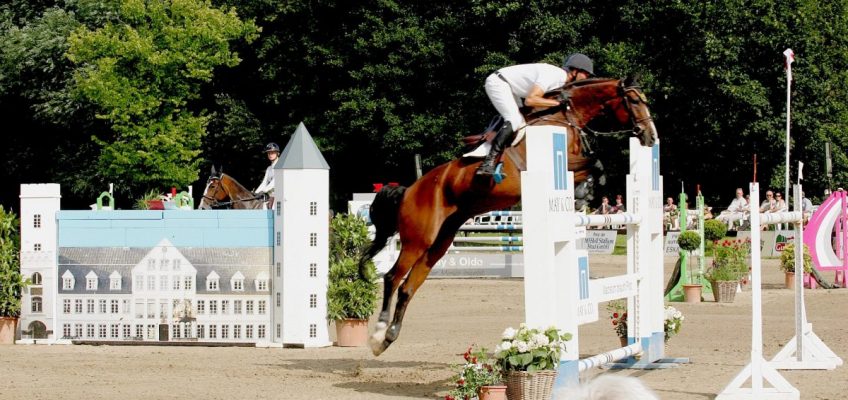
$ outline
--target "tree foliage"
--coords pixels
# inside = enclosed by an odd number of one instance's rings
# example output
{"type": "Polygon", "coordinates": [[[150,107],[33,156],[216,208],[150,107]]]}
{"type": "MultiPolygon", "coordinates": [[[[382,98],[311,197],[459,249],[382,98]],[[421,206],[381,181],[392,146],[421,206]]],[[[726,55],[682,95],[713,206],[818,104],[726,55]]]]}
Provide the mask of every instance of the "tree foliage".
{"type": "Polygon", "coordinates": [[[210,81],[217,66],[236,66],[241,59],[229,47],[229,42],[238,39],[253,40],[257,31],[252,22],[241,22],[233,9],[222,11],[201,0],[178,0],[150,2],[139,0],[123,0],[119,7],[119,22],[109,22],[95,31],[81,26],[70,35],[68,56],[78,67],[75,72],[76,90],[80,96],[98,106],[98,118],[108,121],[115,135],[94,139],[101,148],[99,160],[99,174],[118,183],[118,187],[130,193],[152,187],[185,186],[197,181],[200,163],[201,143],[209,119],[203,110],[192,110],[190,101],[197,99],[202,84],[210,81]]]}
{"type": "MultiPolygon", "coordinates": [[[[805,161],[805,190],[812,198],[828,186],[843,186],[848,178],[848,105],[842,100],[848,93],[848,1],[774,0],[697,2],[689,0],[536,1],[488,0],[414,2],[395,0],[340,1],[274,0],[157,1],[123,0],[10,1],[0,12],[0,114],[18,119],[27,131],[46,132],[51,140],[37,140],[22,134],[7,148],[7,176],[55,177],[81,194],[106,180],[134,190],[192,182],[207,165],[202,158],[223,166],[243,181],[259,177],[267,163],[260,151],[265,141],[285,144],[287,136],[303,120],[333,168],[332,181],[336,207],[356,191],[368,191],[372,182],[412,182],[414,154],[421,154],[425,170],[459,155],[459,137],[480,131],[495,112],[482,90],[484,78],[495,69],[517,63],[546,62],[558,65],[567,54],[580,51],[592,56],[600,76],[640,75],[662,142],[662,166],[667,192],[675,191],[684,180],[689,191],[699,182],[711,203],[725,204],[735,187],[744,187],[753,177],[753,154],[757,155],[757,180],[782,191],[783,182],[786,85],[782,51],[790,46],[797,56],[792,87],[792,181],[796,176],[796,161],[805,161]],[[834,175],[832,184],[824,175],[824,143],[832,143],[834,175]],[[46,143],[59,156],[42,166],[36,149],[46,143]],[[86,166],[85,157],[99,160],[86,166]]],[[[627,148],[621,138],[600,138],[595,146],[608,169],[610,186],[599,189],[606,195],[623,192],[627,148]]]]}

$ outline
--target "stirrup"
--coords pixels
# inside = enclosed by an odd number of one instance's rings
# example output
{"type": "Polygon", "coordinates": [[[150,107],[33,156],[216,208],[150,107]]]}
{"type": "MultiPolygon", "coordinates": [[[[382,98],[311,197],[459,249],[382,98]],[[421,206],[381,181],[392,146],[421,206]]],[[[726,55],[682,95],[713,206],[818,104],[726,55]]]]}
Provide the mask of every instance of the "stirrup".
{"type": "Polygon", "coordinates": [[[503,163],[501,162],[499,163],[498,163],[493,174],[493,177],[495,184],[499,184],[508,176],[502,172],[503,167],[503,163]]]}

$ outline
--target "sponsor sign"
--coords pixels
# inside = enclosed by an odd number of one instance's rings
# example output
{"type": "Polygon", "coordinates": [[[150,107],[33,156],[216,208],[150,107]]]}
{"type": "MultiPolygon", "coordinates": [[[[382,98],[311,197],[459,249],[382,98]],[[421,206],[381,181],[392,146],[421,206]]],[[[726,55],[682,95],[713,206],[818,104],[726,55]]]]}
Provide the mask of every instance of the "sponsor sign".
{"type": "Polygon", "coordinates": [[[664,255],[668,256],[670,255],[674,256],[678,255],[680,250],[678,243],[678,238],[680,235],[680,231],[676,232],[668,232],[665,237],[664,250],[664,255]]]}
{"type": "MultiPolygon", "coordinates": [[[[585,230],[585,236],[584,247],[590,254],[612,254],[615,247],[617,232],[612,230],[585,230]]],[[[579,249],[582,246],[578,246],[579,249]]]]}

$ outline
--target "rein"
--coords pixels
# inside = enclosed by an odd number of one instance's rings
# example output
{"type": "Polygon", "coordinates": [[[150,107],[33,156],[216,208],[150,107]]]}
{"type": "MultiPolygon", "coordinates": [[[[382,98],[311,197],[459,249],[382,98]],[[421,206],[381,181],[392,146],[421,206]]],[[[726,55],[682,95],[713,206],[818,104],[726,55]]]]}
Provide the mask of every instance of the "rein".
{"type": "Polygon", "coordinates": [[[575,86],[569,85],[561,90],[560,95],[565,100],[560,107],[553,107],[529,114],[526,118],[538,117],[526,125],[533,125],[543,122],[555,122],[560,123],[577,132],[581,143],[581,151],[584,156],[592,156],[594,152],[591,147],[589,134],[593,137],[602,136],[617,136],[627,134],[633,137],[639,137],[641,133],[642,129],[639,124],[652,120],[650,114],[646,117],[639,119],[635,116],[632,105],[633,101],[627,94],[634,91],[642,101],[646,101],[644,95],[639,90],[639,86],[631,86],[623,87],[623,81],[619,88],[619,92],[625,103],[627,111],[631,121],[632,128],[614,131],[597,131],[590,128],[587,125],[581,126],[573,121],[574,117],[574,112],[572,112],[570,91],[575,86]],[[564,108],[562,113],[565,118],[556,118],[560,108],[564,108]]]}

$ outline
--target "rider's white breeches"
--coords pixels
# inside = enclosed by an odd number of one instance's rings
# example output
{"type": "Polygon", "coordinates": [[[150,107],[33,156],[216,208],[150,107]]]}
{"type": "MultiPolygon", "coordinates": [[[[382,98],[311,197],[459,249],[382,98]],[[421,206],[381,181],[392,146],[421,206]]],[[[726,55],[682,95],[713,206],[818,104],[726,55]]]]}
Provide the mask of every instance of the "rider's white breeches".
{"type": "Polygon", "coordinates": [[[500,114],[507,121],[511,123],[513,130],[516,130],[524,125],[524,119],[519,110],[519,105],[520,99],[512,93],[510,85],[496,74],[492,73],[485,81],[485,91],[493,105],[500,114]]]}

